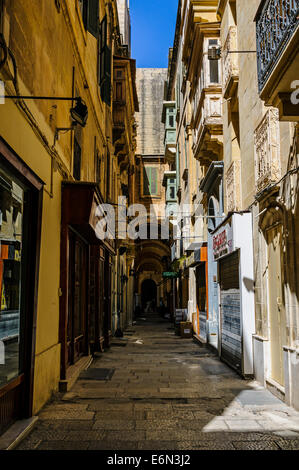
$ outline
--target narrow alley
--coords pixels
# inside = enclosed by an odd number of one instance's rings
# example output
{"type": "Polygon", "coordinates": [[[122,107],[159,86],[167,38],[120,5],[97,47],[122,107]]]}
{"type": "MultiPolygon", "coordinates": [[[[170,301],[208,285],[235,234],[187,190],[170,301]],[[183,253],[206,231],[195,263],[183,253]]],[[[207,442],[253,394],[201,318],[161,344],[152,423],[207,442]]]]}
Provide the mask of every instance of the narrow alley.
{"type": "Polygon", "coordinates": [[[210,349],[200,346],[191,339],[183,339],[175,335],[172,324],[157,315],[150,314],[145,318],[140,318],[136,325],[127,330],[123,338],[114,339],[110,349],[103,354],[98,354],[87,371],[83,371],[71,391],[57,396],[40,412],[38,422],[31,434],[19,445],[18,449],[61,450],[192,450],[232,450],[253,449],[264,450],[299,449],[299,413],[288,407],[255,382],[245,381],[218,359],[210,349]],[[99,373],[102,379],[107,373],[108,380],[95,380],[99,373]],[[90,379],[86,379],[86,373],[90,374],[90,379]]]}
{"type": "MultiPolygon", "coordinates": [[[[203,466],[200,450],[299,450],[299,0],[24,0],[20,1],[0,0],[0,453],[14,450],[19,459],[33,454],[19,450],[94,451],[101,470],[106,454],[149,455],[196,458],[203,466]]],[[[187,462],[160,462],[156,464],[184,466],[187,462]]]]}

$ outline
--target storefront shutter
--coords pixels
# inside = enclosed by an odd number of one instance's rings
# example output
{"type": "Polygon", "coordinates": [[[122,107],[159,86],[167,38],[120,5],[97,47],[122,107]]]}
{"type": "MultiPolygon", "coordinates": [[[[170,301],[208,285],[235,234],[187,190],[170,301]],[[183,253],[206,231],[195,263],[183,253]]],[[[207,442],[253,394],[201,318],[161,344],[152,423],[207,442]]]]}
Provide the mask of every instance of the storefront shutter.
{"type": "Polygon", "coordinates": [[[97,38],[98,37],[99,25],[99,0],[88,0],[87,15],[87,29],[93,36],[97,38]]]}

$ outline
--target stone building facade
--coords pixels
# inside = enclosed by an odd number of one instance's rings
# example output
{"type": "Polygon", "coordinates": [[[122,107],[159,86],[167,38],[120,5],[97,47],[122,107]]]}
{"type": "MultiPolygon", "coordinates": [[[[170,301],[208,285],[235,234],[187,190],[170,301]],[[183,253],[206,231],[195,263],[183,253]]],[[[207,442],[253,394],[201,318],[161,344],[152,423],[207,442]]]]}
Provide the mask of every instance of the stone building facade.
{"type": "Polygon", "coordinates": [[[161,226],[164,222],[165,214],[165,192],[162,185],[164,173],[170,168],[164,157],[164,127],[161,121],[161,104],[164,94],[164,84],[167,77],[167,69],[158,69],[148,68],[146,69],[137,69],[137,91],[139,99],[139,113],[136,114],[137,130],[136,171],[135,202],[143,205],[146,209],[144,216],[144,224],[147,228],[146,233],[148,240],[136,240],[135,276],[136,304],[144,310],[151,300],[153,305],[157,306],[162,298],[165,305],[171,306],[170,287],[163,281],[162,274],[166,270],[170,260],[169,239],[161,239],[161,226]],[[150,209],[159,227],[157,240],[150,239],[150,209]]]}
{"type": "Polygon", "coordinates": [[[298,107],[296,99],[296,65],[298,61],[298,2],[223,0],[181,0],[179,4],[176,34],[168,77],[168,100],[176,101],[177,126],[176,165],[179,204],[189,184],[184,168],[191,170],[196,160],[193,202],[201,205],[200,220],[193,234],[201,237],[207,248],[207,273],[202,270],[197,281],[196,295],[191,292],[192,278],[192,265],[197,256],[184,248],[184,241],[176,244],[174,269],[181,268],[181,278],[176,287],[176,308],[188,308],[189,320],[194,315],[194,330],[200,341],[208,342],[217,349],[221,357],[244,376],[252,376],[289,404],[298,409],[298,238],[298,107]],[[188,166],[184,162],[186,152],[181,143],[188,142],[188,124],[192,143],[188,166]],[[208,278],[205,305],[201,305],[200,299],[204,290],[204,275],[208,278]],[[282,16],[289,25],[286,30],[279,21],[282,16]],[[182,141],[182,118],[186,133],[182,141]],[[190,280],[184,282],[187,267],[190,280]],[[188,106],[191,111],[191,118],[188,122],[188,106]]]}
{"type": "Polygon", "coordinates": [[[0,288],[1,296],[0,339],[5,351],[4,363],[0,364],[0,432],[6,429],[12,421],[36,414],[55,391],[67,389],[83,367],[87,366],[93,352],[107,349],[115,327],[111,313],[113,303],[118,305],[117,313],[124,325],[128,320],[128,303],[122,298],[124,290],[129,298],[133,297],[133,283],[122,289],[130,267],[126,252],[121,254],[114,240],[101,240],[94,235],[97,224],[96,207],[105,202],[116,204],[119,196],[123,194],[123,184],[128,184],[128,168],[135,152],[135,135],[134,114],[138,107],[135,83],[135,65],[121,39],[116,0],[76,0],[8,2],[0,1],[0,79],[3,83],[6,97],[0,109],[0,288]],[[119,126],[119,114],[126,108],[126,117],[119,126]]]}

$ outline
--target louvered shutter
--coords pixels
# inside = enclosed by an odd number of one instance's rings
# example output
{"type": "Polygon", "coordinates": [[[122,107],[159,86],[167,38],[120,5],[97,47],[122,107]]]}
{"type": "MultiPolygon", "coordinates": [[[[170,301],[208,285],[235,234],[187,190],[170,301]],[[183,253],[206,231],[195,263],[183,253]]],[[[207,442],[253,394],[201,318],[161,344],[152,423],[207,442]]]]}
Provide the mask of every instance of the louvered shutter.
{"type": "Polygon", "coordinates": [[[91,34],[97,38],[98,37],[99,27],[99,0],[88,0],[87,13],[87,29],[91,34]]]}
{"type": "Polygon", "coordinates": [[[111,50],[106,44],[105,51],[105,65],[104,72],[105,76],[103,86],[102,100],[106,103],[109,107],[111,103],[111,50]]]}
{"type": "Polygon", "coordinates": [[[157,195],[158,190],[157,185],[157,168],[153,167],[151,169],[151,195],[157,195]]]}
{"type": "Polygon", "coordinates": [[[150,180],[151,168],[149,167],[145,168],[144,167],[143,174],[143,193],[145,196],[150,195],[150,180]]]}
{"type": "Polygon", "coordinates": [[[101,96],[103,103],[104,101],[109,107],[111,103],[111,50],[107,44],[107,17],[105,16],[101,23],[100,27],[99,44],[99,84],[101,88],[101,96]]]}
{"type": "Polygon", "coordinates": [[[107,17],[105,16],[100,25],[99,38],[99,84],[101,87],[103,83],[105,78],[105,50],[107,39],[107,17]]]}

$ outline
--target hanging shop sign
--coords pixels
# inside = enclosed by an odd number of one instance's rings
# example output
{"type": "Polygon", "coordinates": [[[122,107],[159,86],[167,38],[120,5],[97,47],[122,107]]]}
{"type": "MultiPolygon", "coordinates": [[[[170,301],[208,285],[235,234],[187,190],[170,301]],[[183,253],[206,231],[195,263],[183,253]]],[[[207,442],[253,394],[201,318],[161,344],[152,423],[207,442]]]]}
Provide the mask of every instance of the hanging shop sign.
{"type": "Polygon", "coordinates": [[[225,225],[220,227],[220,228],[213,236],[213,249],[214,261],[228,254],[232,253],[234,249],[233,242],[233,229],[232,220],[230,219],[225,225]]]}
{"type": "Polygon", "coordinates": [[[177,272],[163,272],[162,274],[163,278],[174,279],[172,278],[177,278],[179,277],[179,273],[177,272]]]}

